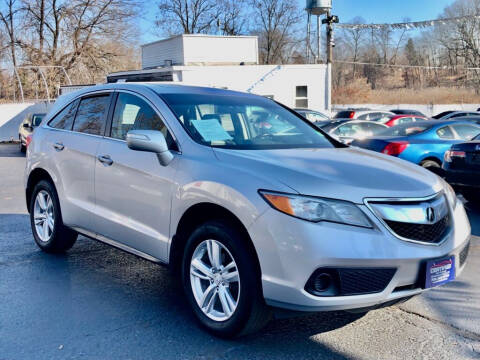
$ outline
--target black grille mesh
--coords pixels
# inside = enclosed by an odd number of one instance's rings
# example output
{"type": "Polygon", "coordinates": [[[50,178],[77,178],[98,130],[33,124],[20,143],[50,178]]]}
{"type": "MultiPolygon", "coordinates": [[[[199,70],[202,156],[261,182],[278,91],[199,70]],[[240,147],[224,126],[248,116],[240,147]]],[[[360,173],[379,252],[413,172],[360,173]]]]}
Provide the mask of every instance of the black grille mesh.
{"type": "Polygon", "coordinates": [[[450,215],[447,215],[435,224],[419,224],[399,222],[388,220],[384,220],[394,233],[404,238],[429,243],[439,243],[443,239],[450,228],[450,215]]]}
{"type": "Polygon", "coordinates": [[[469,251],[470,243],[468,243],[461,252],[460,251],[459,258],[460,266],[463,266],[465,263],[467,259],[469,251]]]}
{"type": "Polygon", "coordinates": [[[340,295],[347,296],[374,293],[382,292],[388,285],[392,279],[396,271],[394,268],[386,268],[384,269],[338,269],[339,282],[340,288],[340,295]]]}

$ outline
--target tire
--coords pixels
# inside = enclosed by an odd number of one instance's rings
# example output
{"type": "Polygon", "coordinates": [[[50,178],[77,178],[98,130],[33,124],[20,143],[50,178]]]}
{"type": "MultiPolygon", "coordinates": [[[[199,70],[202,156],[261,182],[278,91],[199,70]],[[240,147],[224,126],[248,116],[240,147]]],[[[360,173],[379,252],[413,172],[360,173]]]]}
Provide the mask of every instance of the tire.
{"type": "Polygon", "coordinates": [[[197,319],[202,326],[211,333],[221,338],[231,338],[246,335],[258,331],[271,319],[271,309],[265,304],[260,281],[261,277],[254,260],[254,250],[245,245],[245,241],[235,226],[227,222],[220,221],[210,221],[200,226],[192,233],[187,241],[182,260],[182,279],[184,291],[188,301],[197,319]],[[239,280],[234,277],[223,282],[223,276],[228,277],[235,273],[234,268],[226,269],[219,273],[212,265],[209,255],[209,247],[219,249],[221,269],[226,265],[234,263],[239,276],[239,280]],[[198,259],[203,253],[202,261],[211,271],[209,276],[205,276],[206,272],[200,272],[196,269],[193,271],[205,277],[205,279],[200,279],[191,272],[191,265],[194,259],[198,259]],[[210,297],[206,297],[205,305],[210,304],[211,314],[206,314],[199,304],[199,292],[193,289],[207,289],[214,286],[210,297]],[[233,313],[229,315],[222,304],[222,296],[225,303],[237,305],[231,307],[233,313]],[[231,303],[227,301],[224,291],[229,291],[231,303]],[[214,279],[210,276],[220,276],[214,279]]]}
{"type": "Polygon", "coordinates": [[[443,171],[441,167],[441,164],[433,160],[425,160],[420,163],[420,166],[442,177],[443,171]]]}
{"type": "Polygon", "coordinates": [[[43,180],[35,185],[29,205],[30,213],[30,219],[32,231],[35,241],[41,250],[48,253],[63,253],[70,249],[74,244],[77,238],[78,234],[74,231],[63,225],[59,201],[57,193],[54,186],[49,181],[43,180]],[[40,198],[43,197],[43,206],[40,198]],[[37,218],[37,226],[35,223],[35,218],[37,218]],[[49,220],[53,219],[53,224],[49,220]]]}
{"type": "Polygon", "coordinates": [[[19,138],[20,142],[20,151],[21,153],[25,153],[26,151],[26,147],[22,142],[21,138],[19,138]]]}

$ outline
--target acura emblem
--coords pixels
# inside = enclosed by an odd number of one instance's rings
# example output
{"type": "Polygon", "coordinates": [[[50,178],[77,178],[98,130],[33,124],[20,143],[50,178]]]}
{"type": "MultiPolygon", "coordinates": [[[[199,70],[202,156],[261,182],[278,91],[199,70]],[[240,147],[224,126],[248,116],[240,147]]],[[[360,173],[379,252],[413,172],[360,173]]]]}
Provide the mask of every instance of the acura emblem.
{"type": "Polygon", "coordinates": [[[426,219],[431,223],[433,223],[435,219],[435,212],[433,208],[432,207],[428,207],[426,210],[426,219]]]}

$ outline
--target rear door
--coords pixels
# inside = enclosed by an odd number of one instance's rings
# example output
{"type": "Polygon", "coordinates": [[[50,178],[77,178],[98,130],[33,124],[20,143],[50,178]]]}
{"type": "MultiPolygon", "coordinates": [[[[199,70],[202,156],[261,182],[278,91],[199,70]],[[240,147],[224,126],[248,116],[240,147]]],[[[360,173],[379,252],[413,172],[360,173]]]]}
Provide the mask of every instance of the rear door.
{"type": "Polygon", "coordinates": [[[55,129],[49,139],[52,152],[52,157],[61,179],[63,189],[62,206],[62,214],[64,223],[70,226],[94,232],[93,221],[93,215],[95,207],[94,180],[95,159],[97,148],[103,135],[111,99],[111,93],[98,93],[81,98],[75,101],[68,106],[48,124],[55,129]]]}
{"type": "Polygon", "coordinates": [[[129,130],[139,129],[160,131],[165,135],[171,151],[178,151],[176,143],[162,118],[149,101],[135,93],[119,91],[115,96],[116,102],[111,121],[111,127],[107,132],[98,149],[97,154],[95,180],[96,208],[95,227],[101,240],[108,242],[113,241],[129,247],[166,262],[169,231],[171,201],[173,192],[176,160],[166,166],[162,166],[154,153],[135,151],[128,148],[125,139],[129,130]]]}

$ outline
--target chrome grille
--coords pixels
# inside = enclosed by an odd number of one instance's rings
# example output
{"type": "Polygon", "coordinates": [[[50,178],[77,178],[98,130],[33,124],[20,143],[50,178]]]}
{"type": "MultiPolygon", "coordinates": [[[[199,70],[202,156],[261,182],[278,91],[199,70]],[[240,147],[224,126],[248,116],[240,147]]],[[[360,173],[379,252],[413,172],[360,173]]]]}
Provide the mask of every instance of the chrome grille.
{"type": "Polygon", "coordinates": [[[450,228],[450,217],[451,216],[447,215],[435,224],[416,224],[400,222],[385,220],[386,223],[395,233],[404,238],[410,239],[422,242],[430,243],[434,244],[440,242],[445,236],[448,232],[450,228]]]}
{"type": "Polygon", "coordinates": [[[369,199],[364,202],[382,222],[391,233],[403,240],[416,242],[433,245],[441,243],[450,232],[451,228],[452,220],[447,200],[442,192],[430,197],[421,199],[369,199]]]}

